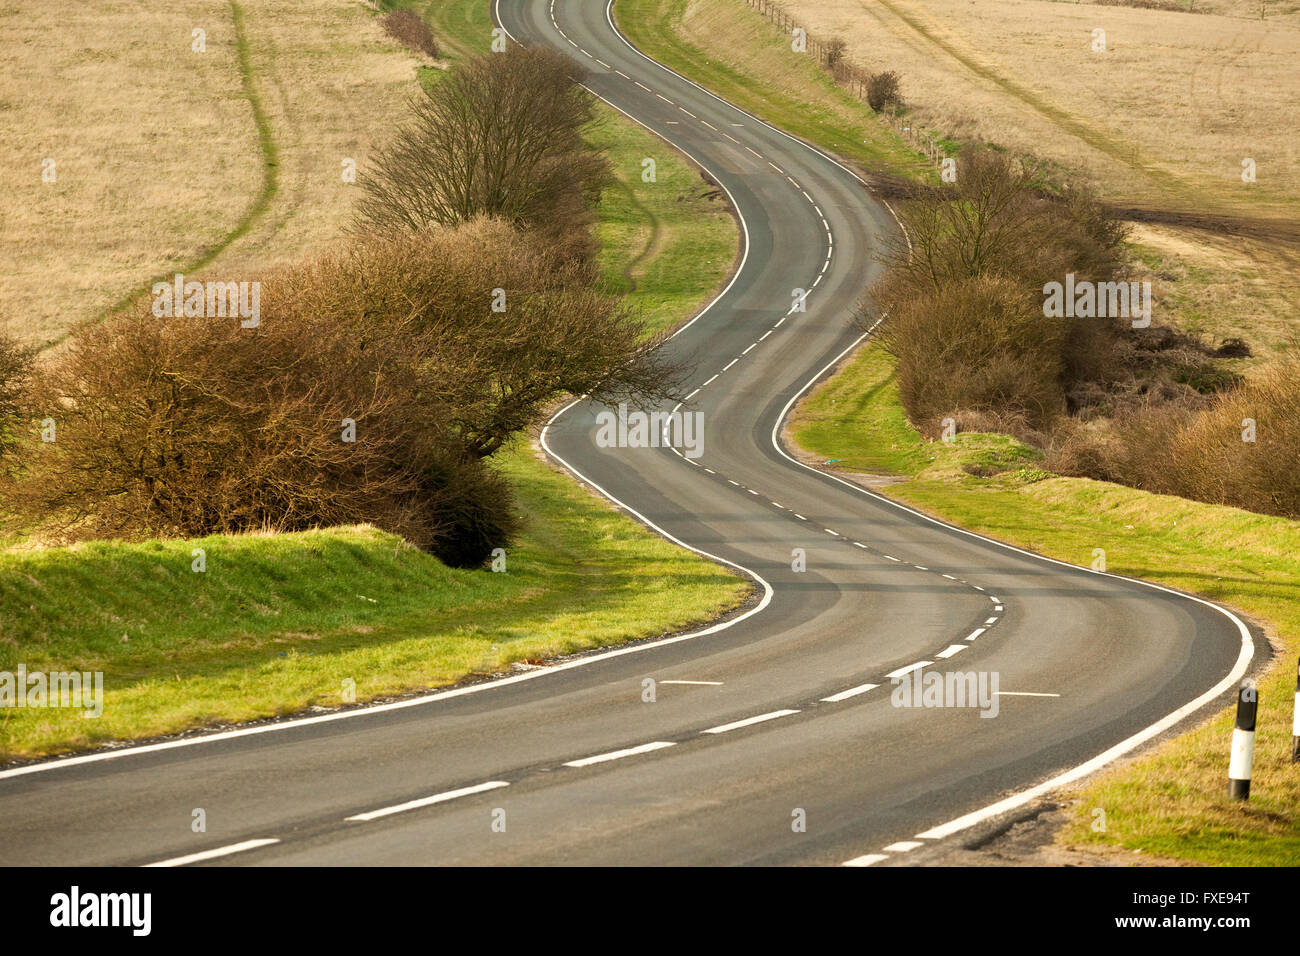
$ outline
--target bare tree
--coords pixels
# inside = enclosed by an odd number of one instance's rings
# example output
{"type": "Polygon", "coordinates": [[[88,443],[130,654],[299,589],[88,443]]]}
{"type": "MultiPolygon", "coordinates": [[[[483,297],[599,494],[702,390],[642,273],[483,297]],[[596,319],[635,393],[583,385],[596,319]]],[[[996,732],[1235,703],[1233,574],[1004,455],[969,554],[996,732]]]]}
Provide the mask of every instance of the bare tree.
{"type": "Polygon", "coordinates": [[[362,177],[363,196],[358,206],[358,222],[364,227],[419,229],[432,224],[450,225],[484,215],[500,216],[513,222],[537,226],[548,224],[565,201],[577,195],[594,201],[610,175],[607,158],[583,144],[580,131],[594,119],[593,98],[579,85],[584,71],[568,57],[549,49],[512,47],[508,53],[482,55],[463,63],[446,79],[412,101],[413,119],[375,159],[372,170],[362,177]]]}

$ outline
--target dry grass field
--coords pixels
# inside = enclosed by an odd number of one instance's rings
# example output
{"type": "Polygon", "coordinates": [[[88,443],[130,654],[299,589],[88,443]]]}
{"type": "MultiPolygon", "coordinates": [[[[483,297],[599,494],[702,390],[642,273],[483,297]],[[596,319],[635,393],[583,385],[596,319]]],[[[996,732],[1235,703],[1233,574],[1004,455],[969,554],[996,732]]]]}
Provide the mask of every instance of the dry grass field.
{"type": "Polygon", "coordinates": [[[1096,179],[1114,201],[1256,212],[1295,217],[1293,185],[1300,170],[1300,145],[1293,134],[1300,124],[1300,21],[1257,20],[1116,6],[1031,0],[789,0],[784,5],[806,23],[813,35],[845,37],[849,60],[874,71],[890,69],[901,73],[904,95],[919,123],[960,138],[976,137],[1035,154],[1096,179]],[[1256,160],[1257,183],[1244,185],[1241,175],[1244,158],[1256,160]],[[1105,30],[1105,51],[1093,51],[1093,30],[1105,30]]]}
{"type": "Polygon", "coordinates": [[[341,177],[344,157],[362,163],[374,143],[387,133],[414,87],[415,58],[396,48],[361,4],[350,0],[185,0],[164,4],[139,0],[42,0],[41,5],[11,2],[0,7],[0,104],[7,136],[0,138],[0,165],[8,171],[0,232],[0,330],[44,344],[171,271],[200,270],[236,279],[336,239],[349,214],[352,188],[341,177]],[[41,178],[45,159],[54,159],[54,182],[41,178]],[[195,29],[204,30],[204,52],[193,50],[195,29]]]}
{"type": "MultiPolygon", "coordinates": [[[[983,140],[1048,162],[1060,180],[1080,178],[1096,183],[1105,199],[1138,218],[1132,237],[1145,278],[1152,278],[1160,319],[1204,335],[1210,342],[1237,335],[1247,341],[1261,358],[1292,343],[1300,301],[1300,204],[1293,193],[1300,167],[1300,4],[1268,3],[1266,20],[1246,0],[1194,0],[1195,13],[1057,0],[779,0],[815,38],[845,38],[849,61],[869,71],[897,70],[911,123],[957,141],[983,140]],[[1255,159],[1257,182],[1242,183],[1242,158],[1255,159]],[[1094,28],[1106,33],[1106,52],[1092,52],[1094,28]]],[[[742,74],[754,63],[754,81],[782,91],[801,81],[785,76],[797,59],[775,25],[762,22],[745,0],[683,0],[679,29],[710,60],[742,74]]]]}

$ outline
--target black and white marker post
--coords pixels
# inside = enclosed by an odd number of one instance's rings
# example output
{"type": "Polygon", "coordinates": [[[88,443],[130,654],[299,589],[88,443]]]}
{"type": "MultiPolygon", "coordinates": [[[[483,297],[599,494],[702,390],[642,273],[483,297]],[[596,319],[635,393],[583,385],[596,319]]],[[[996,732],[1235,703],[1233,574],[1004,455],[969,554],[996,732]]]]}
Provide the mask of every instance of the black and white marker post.
{"type": "Polygon", "coordinates": [[[1230,799],[1245,800],[1249,798],[1255,738],[1257,703],[1257,690],[1252,680],[1244,680],[1239,691],[1235,727],[1232,738],[1230,758],[1228,795],[1230,799]]]}
{"type": "Polygon", "coordinates": [[[1300,663],[1297,664],[1297,685],[1293,715],[1293,741],[1292,762],[1300,762],[1300,663]]]}

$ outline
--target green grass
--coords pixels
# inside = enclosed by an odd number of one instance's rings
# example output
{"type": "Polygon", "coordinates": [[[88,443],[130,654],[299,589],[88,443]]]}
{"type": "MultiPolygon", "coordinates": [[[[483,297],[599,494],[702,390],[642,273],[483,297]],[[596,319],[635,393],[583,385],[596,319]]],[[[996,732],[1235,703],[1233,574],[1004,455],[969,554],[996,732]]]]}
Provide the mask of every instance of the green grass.
{"type": "Polygon", "coordinates": [[[366,527],[336,528],[298,534],[217,536],[191,540],[88,543],[72,547],[0,553],[0,669],[104,671],[105,707],[97,720],[68,708],[0,708],[0,759],[47,754],[123,739],[290,713],[314,705],[344,704],[344,680],[354,681],[356,701],[449,684],[466,676],[500,672],[516,661],[541,659],[680,629],[708,620],[742,602],[750,587],[729,572],[669,543],[606,506],[521,446],[499,457],[496,465],[511,479],[527,529],[507,551],[505,572],[453,570],[390,534],[366,527]],[[206,572],[191,570],[193,548],[206,551],[206,572]]]}
{"type": "Polygon", "coordinates": [[[407,7],[420,14],[431,27],[443,56],[449,58],[488,51],[492,38],[491,0],[384,0],[385,8],[407,7]]]}
{"type": "Polygon", "coordinates": [[[689,317],[729,276],[738,251],[738,228],[719,189],[706,183],[695,168],[661,140],[602,105],[600,119],[586,137],[593,147],[605,149],[614,169],[615,183],[604,191],[598,210],[599,259],[606,286],[612,291],[627,296],[641,311],[649,331],[661,331],[689,317]],[[655,160],[655,183],[642,181],[642,162],[646,157],[655,160]]]}
{"type": "MultiPolygon", "coordinates": [[[[228,536],[137,543],[95,542],[68,548],[14,549],[0,555],[0,669],[104,671],[106,700],[102,717],[86,720],[79,710],[0,708],[0,759],[50,754],[105,743],[344,704],[344,680],[353,681],[357,701],[450,684],[471,675],[497,673],[519,660],[535,660],[678,630],[713,618],[743,602],[751,587],[740,578],[652,534],[544,464],[522,443],[494,460],[515,487],[526,530],[507,550],[505,573],[454,570],[373,528],[336,528],[301,534],[228,536]],[[191,571],[191,551],[198,546],[206,551],[206,572],[191,571]]],[[[603,106],[587,140],[608,153],[617,178],[599,206],[600,264],[608,285],[639,308],[652,332],[686,319],[727,278],[738,247],[738,229],[728,210],[689,163],[641,128],[603,106]],[[656,183],[641,182],[642,158],[656,159],[656,183]]],[[[486,0],[406,3],[426,15],[448,59],[488,48],[491,27],[486,0]]],[[[419,79],[435,84],[442,71],[428,69],[419,79]]]]}
{"type": "Polygon", "coordinates": [[[960,434],[953,443],[928,442],[906,423],[898,398],[892,360],[876,345],[867,345],[802,404],[790,426],[797,443],[846,471],[891,472],[907,479],[882,489],[883,493],[957,525],[1036,552],[1084,566],[1091,564],[1093,548],[1105,548],[1109,570],[1205,596],[1263,622],[1282,649],[1279,661],[1262,678],[1252,798],[1245,806],[1224,797],[1233,712],[1225,710],[1196,730],[1158,747],[1151,755],[1106,773],[1078,790],[1081,801],[1063,835],[1070,842],[1114,845],[1156,856],[1223,865],[1294,865],[1300,858],[1300,767],[1289,762],[1295,657],[1300,650],[1300,523],[1094,481],[1057,477],[1037,467],[1038,452],[1004,435],[960,434]],[[1092,808],[1105,809],[1106,832],[1092,832],[1092,808]],[[970,471],[993,472],[992,477],[979,478],[970,471]]]}

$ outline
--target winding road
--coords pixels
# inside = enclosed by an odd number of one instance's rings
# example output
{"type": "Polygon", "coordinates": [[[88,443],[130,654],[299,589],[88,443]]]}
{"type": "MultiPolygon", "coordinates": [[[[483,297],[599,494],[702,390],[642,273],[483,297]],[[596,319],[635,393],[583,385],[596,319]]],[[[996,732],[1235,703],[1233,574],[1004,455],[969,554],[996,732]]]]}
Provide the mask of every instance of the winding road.
{"type": "Polygon", "coordinates": [[[487,683],[383,705],[0,771],[0,837],[10,864],[418,865],[423,864],[920,864],[994,829],[1040,794],[1211,711],[1250,667],[1256,648],[1246,625],[1224,609],[1156,586],[1062,564],[955,529],[795,461],[782,446],[779,427],[795,401],[861,338],[849,322],[853,304],[878,270],[871,255],[898,224],[853,173],[822,153],[732,107],[640,53],[623,37],[605,0],[497,0],[495,19],[513,39],[564,49],[590,70],[589,89],[701,165],[726,191],[744,228],[744,255],[728,287],[665,346],[697,367],[687,410],[703,415],[703,455],[691,459],[670,448],[600,448],[595,441],[598,407],[579,401],[558,414],[542,433],[546,450],[581,480],[671,539],[732,566],[756,582],[757,603],[705,630],[587,656],[487,683]],[[893,707],[892,678],[920,665],[922,672],[998,675],[993,707],[893,707]],[[190,830],[195,807],[206,811],[207,832],[190,830]],[[800,548],[807,570],[791,569],[800,548]],[[807,311],[792,308],[803,289],[807,311]]]}

